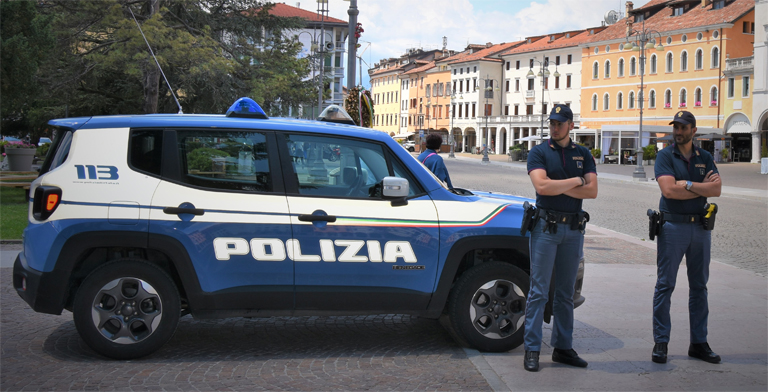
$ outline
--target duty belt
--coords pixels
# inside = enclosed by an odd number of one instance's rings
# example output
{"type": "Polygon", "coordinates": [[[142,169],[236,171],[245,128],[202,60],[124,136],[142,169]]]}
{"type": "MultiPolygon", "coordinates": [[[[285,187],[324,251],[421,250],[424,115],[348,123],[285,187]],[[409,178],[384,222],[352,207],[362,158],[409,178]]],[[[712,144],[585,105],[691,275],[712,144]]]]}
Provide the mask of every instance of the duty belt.
{"type": "Polygon", "coordinates": [[[572,223],[576,219],[578,219],[578,213],[565,213],[552,210],[542,210],[542,215],[539,215],[543,218],[548,218],[555,220],[559,224],[568,224],[572,223]]]}
{"type": "Polygon", "coordinates": [[[661,222],[690,223],[701,223],[701,215],[697,214],[679,214],[661,213],[661,222]]]}

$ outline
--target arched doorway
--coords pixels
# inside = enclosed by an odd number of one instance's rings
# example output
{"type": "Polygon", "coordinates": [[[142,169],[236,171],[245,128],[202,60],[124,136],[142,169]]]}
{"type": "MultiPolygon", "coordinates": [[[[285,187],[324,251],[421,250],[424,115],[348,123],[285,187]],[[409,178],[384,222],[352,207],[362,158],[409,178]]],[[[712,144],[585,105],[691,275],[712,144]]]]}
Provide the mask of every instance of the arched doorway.
{"type": "MultiPolygon", "coordinates": [[[[729,149],[728,153],[733,162],[750,162],[755,153],[759,156],[759,151],[753,152],[752,137],[752,126],[748,117],[744,113],[737,112],[728,117],[725,123],[726,134],[733,138],[730,142],[730,147],[727,143],[725,147],[729,149]]],[[[714,149],[718,149],[717,144],[714,149]]]]}

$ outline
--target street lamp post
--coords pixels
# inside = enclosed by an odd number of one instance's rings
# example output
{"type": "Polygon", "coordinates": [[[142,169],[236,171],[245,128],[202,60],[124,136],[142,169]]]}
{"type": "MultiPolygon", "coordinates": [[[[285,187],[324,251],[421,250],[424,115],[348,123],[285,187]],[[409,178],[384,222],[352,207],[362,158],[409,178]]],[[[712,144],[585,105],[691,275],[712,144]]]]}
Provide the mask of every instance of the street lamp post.
{"type": "Polygon", "coordinates": [[[490,144],[490,130],[488,126],[488,119],[489,115],[488,104],[488,99],[493,97],[493,91],[498,91],[498,82],[497,80],[486,75],[486,78],[479,79],[479,81],[483,81],[486,86],[482,89],[485,93],[485,107],[484,105],[486,135],[485,142],[481,164],[486,165],[490,163],[488,155],[488,148],[490,144]]]}
{"type": "Polygon", "coordinates": [[[637,165],[633,173],[633,180],[640,181],[647,181],[646,175],[642,163],[643,150],[641,144],[643,133],[644,83],[644,78],[646,55],[645,57],[646,49],[654,48],[654,43],[658,42],[656,49],[661,52],[664,48],[661,44],[661,35],[658,31],[650,29],[646,29],[643,21],[641,30],[632,30],[628,32],[626,39],[626,43],[632,43],[631,51],[640,51],[640,76],[641,80],[639,96],[638,97],[640,109],[639,114],[639,129],[637,149],[637,165]]]}
{"type": "Polygon", "coordinates": [[[455,101],[457,97],[456,96],[455,92],[453,92],[450,97],[451,107],[450,113],[451,119],[450,142],[450,149],[449,158],[455,158],[454,151],[455,140],[454,137],[454,128],[453,124],[454,112],[455,101]]]}
{"type": "MultiPolygon", "coordinates": [[[[547,80],[550,75],[550,72],[548,68],[548,61],[540,61],[536,59],[532,59],[532,61],[539,64],[540,68],[539,72],[536,76],[540,77],[541,81],[542,94],[541,97],[541,126],[539,131],[540,135],[540,144],[543,144],[544,140],[543,136],[544,132],[544,119],[546,115],[544,108],[544,102],[545,80],[547,80]]],[[[532,63],[527,76],[528,79],[534,79],[533,67],[532,63]]],[[[553,75],[556,79],[560,76],[556,65],[556,69],[553,75]]]]}

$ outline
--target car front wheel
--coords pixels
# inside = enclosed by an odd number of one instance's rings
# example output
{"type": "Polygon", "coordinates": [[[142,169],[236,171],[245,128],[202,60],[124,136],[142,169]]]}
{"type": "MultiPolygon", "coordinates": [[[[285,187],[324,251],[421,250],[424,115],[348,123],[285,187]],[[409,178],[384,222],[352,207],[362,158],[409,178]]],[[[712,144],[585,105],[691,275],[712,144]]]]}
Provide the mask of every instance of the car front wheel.
{"type": "Polygon", "coordinates": [[[465,272],[456,283],[449,297],[448,314],[453,327],[469,345],[481,351],[490,352],[505,352],[520,346],[523,342],[526,299],[529,288],[529,276],[522,270],[510,264],[501,262],[491,262],[481,264],[465,272]]]}
{"type": "Polygon", "coordinates": [[[88,275],[79,288],[75,297],[73,313],[75,324],[81,338],[97,353],[115,359],[134,359],[150,354],[165,344],[172,336],[177,326],[180,315],[180,298],[176,287],[171,277],[157,266],[142,260],[123,259],[110,262],[96,269],[88,275]]]}

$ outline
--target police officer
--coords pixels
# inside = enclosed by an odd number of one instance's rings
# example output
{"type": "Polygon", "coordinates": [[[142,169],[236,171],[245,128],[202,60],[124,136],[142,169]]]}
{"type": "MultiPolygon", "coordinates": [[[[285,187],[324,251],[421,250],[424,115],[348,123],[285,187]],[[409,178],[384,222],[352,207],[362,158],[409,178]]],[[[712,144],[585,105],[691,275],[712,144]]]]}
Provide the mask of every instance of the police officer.
{"type": "Polygon", "coordinates": [[[667,347],[670,337],[670,302],[682,258],[685,254],[689,286],[689,303],[690,343],[688,355],[712,363],[720,363],[720,357],[711,350],[707,342],[707,322],[708,318],[707,285],[709,274],[711,233],[700,223],[708,197],[720,197],[722,183],[711,154],[693,145],[692,139],[697,130],[695,116],[687,111],[679,111],[671,122],[675,143],[658,152],[655,167],[655,175],[662,194],[659,205],[661,216],[661,226],[657,246],[657,279],[653,301],[653,330],[655,343],[652,354],[652,361],[664,364],[667,360],[667,347]]]}
{"type": "Polygon", "coordinates": [[[537,371],[539,366],[539,354],[541,349],[543,316],[554,268],[555,287],[553,303],[554,321],[552,335],[553,361],[579,367],[586,367],[587,363],[572,349],[573,317],[573,295],[583,243],[583,226],[575,228],[574,223],[582,218],[582,199],[596,198],[598,192],[596,166],[589,149],[572,142],[569,133],[574,127],[572,110],[566,105],[555,105],[550,114],[550,141],[536,146],[529,153],[527,163],[529,176],[536,191],[536,205],[539,210],[539,220],[531,231],[530,244],[531,273],[530,278],[530,289],[526,306],[524,343],[525,349],[524,368],[529,371],[537,371]]]}

